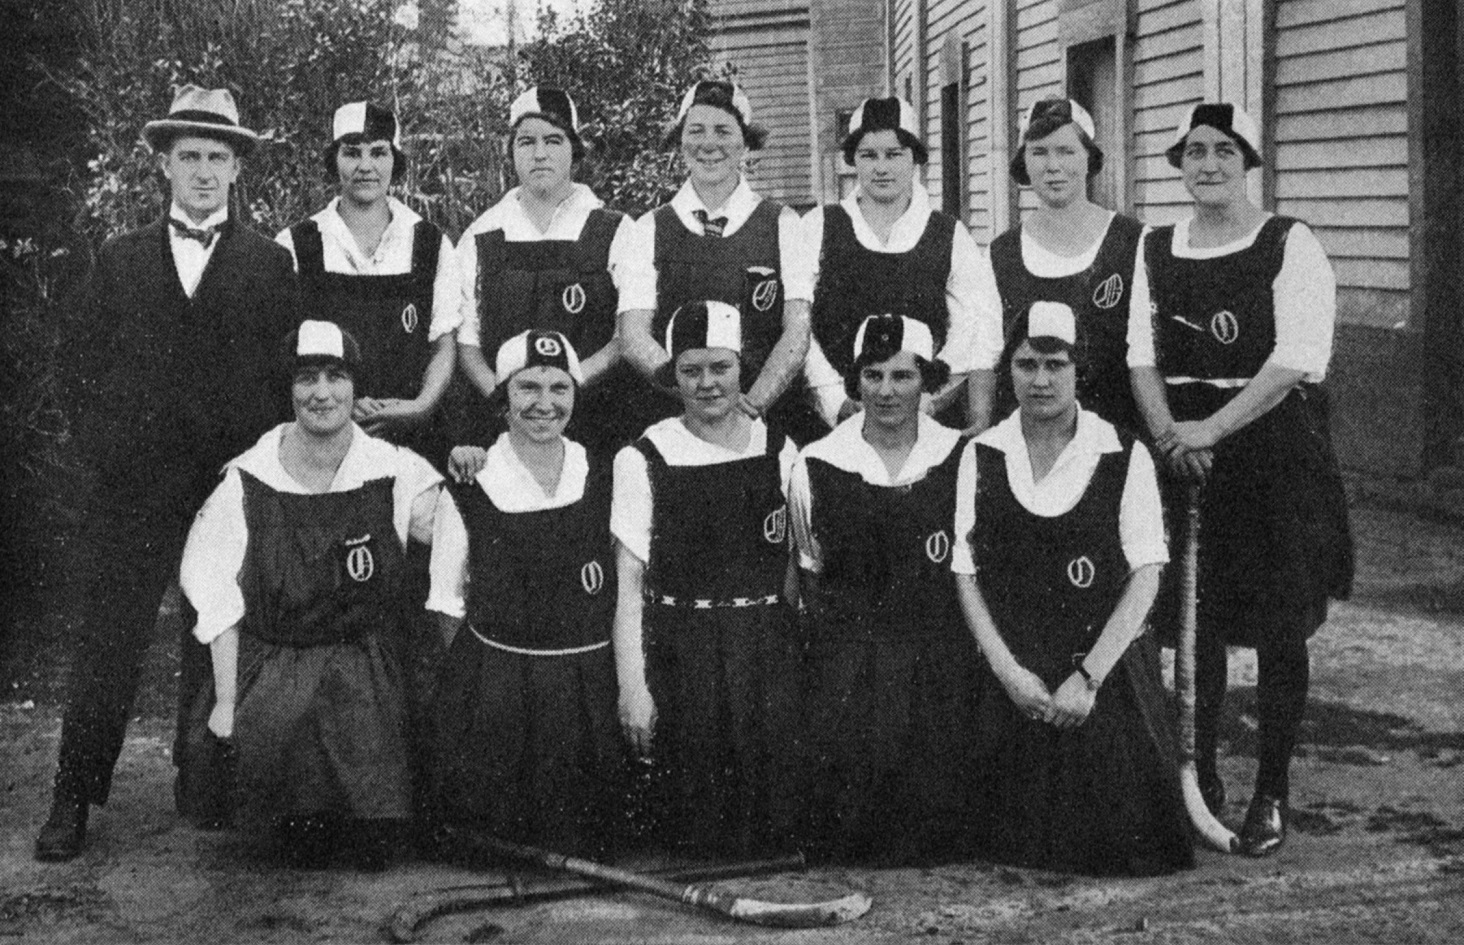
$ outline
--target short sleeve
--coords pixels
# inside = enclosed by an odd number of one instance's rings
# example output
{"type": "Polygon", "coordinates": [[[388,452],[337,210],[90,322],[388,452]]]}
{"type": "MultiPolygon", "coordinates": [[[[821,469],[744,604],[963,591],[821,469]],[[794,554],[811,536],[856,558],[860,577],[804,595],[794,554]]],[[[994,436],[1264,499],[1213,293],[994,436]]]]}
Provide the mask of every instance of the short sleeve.
{"type": "MultiPolygon", "coordinates": [[[[620,218],[608,252],[607,265],[612,281],[620,292],[624,292],[624,282],[633,268],[633,253],[636,245],[634,234],[636,226],[636,221],[627,215],[620,218]]],[[[617,311],[624,308],[618,306],[617,311]]]]}
{"type": "Polygon", "coordinates": [[[1124,554],[1131,571],[1152,564],[1166,564],[1169,559],[1164,528],[1163,513],[1155,469],[1151,456],[1143,444],[1134,442],[1120,506],[1120,538],[1124,554]]]}
{"type": "Polygon", "coordinates": [[[964,225],[957,221],[952,243],[950,265],[946,288],[948,320],[946,341],[937,356],[949,365],[953,373],[964,374],[985,366],[980,363],[979,355],[983,341],[991,332],[994,319],[996,335],[1000,335],[1001,310],[999,304],[993,310],[981,283],[987,266],[982,267],[982,253],[964,225]]]}
{"type": "Polygon", "coordinates": [[[973,273],[970,279],[971,306],[974,312],[973,322],[975,331],[970,354],[971,370],[996,370],[1004,344],[1003,312],[1002,303],[988,249],[978,248],[975,257],[972,261],[973,273]]]}
{"type": "Polygon", "coordinates": [[[970,536],[974,526],[975,491],[977,483],[976,445],[973,441],[967,443],[963,450],[958,469],[956,500],[953,527],[954,532],[952,543],[951,568],[954,573],[973,575],[977,573],[970,541],[970,536]]]}
{"type": "Polygon", "coordinates": [[[438,498],[432,537],[429,569],[430,575],[430,589],[425,609],[457,618],[465,617],[468,576],[468,536],[460,513],[450,493],[442,489],[438,498]]]}
{"type": "Polygon", "coordinates": [[[454,252],[459,302],[459,320],[456,332],[457,344],[475,347],[481,346],[477,296],[478,270],[476,232],[470,228],[463,236],[454,252]]]}
{"type": "Polygon", "coordinates": [[[804,238],[804,227],[796,212],[788,207],[782,207],[778,222],[780,261],[780,272],[785,301],[812,302],[819,249],[817,244],[810,246],[804,238]]]}
{"type": "Polygon", "coordinates": [[[805,570],[820,574],[822,569],[821,554],[812,530],[812,506],[811,485],[808,477],[806,457],[800,455],[792,468],[787,492],[789,525],[798,553],[799,566],[805,570]]]}
{"type": "Polygon", "coordinates": [[[782,488],[785,498],[788,494],[790,481],[793,468],[798,458],[798,449],[791,437],[785,437],[781,447],[779,457],[782,488]]]}
{"type": "Polygon", "coordinates": [[[243,486],[238,470],[230,468],[196,515],[185,544],[179,576],[182,591],[198,614],[193,634],[200,643],[207,644],[245,617],[245,603],[238,579],[243,566],[248,540],[243,504],[243,486]]]}
{"type": "Polygon", "coordinates": [[[647,212],[635,222],[626,237],[622,255],[623,262],[616,278],[619,291],[619,311],[655,310],[657,302],[657,274],[655,268],[655,225],[654,212],[647,212]]]}
{"type": "Polygon", "coordinates": [[[1269,360],[1276,366],[1304,372],[1314,381],[1320,381],[1325,375],[1332,350],[1336,316],[1336,283],[1333,269],[1317,237],[1305,224],[1298,222],[1291,226],[1286,238],[1282,267],[1273,285],[1276,343],[1269,360]]]}
{"type": "Polygon", "coordinates": [[[430,542],[433,532],[433,517],[437,507],[435,490],[444,479],[428,461],[409,449],[397,447],[397,469],[394,488],[394,524],[400,540],[405,544],[409,536],[423,543],[430,542]]]}
{"type": "Polygon", "coordinates": [[[462,323],[463,313],[457,256],[449,238],[443,234],[440,244],[436,271],[433,286],[433,306],[431,322],[429,328],[429,341],[435,341],[445,334],[456,331],[462,323]]]}
{"type": "Polygon", "coordinates": [[[1141,233],[1138,243],[1129,303],[1127,339],[1127,363],[1130,368],[1151,367],[1156,365],[1153,331],[1154,312],[1145,252],[1146,243],[1152,236],[1153,231],[1147,225],[1141,233]]]}
{"type": "Polygon", "coordinates": [[[643,564],[649,563],[653,507],[648,467],[644,455],[632,445],[618,451],[613,463],[613,482],[611,520],[611,533],[643,564]]]}

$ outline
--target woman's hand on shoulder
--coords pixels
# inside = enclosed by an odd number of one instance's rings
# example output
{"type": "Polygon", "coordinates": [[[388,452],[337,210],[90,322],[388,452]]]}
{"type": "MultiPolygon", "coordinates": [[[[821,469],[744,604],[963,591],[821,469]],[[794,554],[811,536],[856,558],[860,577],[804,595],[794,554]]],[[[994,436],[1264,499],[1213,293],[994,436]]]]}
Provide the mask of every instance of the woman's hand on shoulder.
{"type": "Polygon", "coordinates": [[[486,465],[487,450],[481,447],[469,445],[463,445],[452,448],[448,461],[448,474],[457,483],[466,483],[472,481],[486,465]]]}
{"type": "Polygon", "coordinates": [[[623,733],[637,755],[642,758],[651,758],[653,736],[657,713],[655,704],[647,687],[642,686],[631,689],[622,688],[619,697],[619,715],[623,733]]]}
{"type": "Polygon", "coordinates": [[[1094,707],[1096,700],[1096,693],[1090,689],[1080,674],[1074,672],[1061,684],[1053,698],[1054,712],[1051,724],[1060,729],[1074,728],[1084,723],[1094,707]]]}
{"type": "Polygon", "coordinates": [[[1020,665],[1016,665],[998,677],[1006,692],[1019,711],[1031,719],[1049,722],[1055,710],[1053,700],[1051,695],[1039,677],[1020,665]]]}

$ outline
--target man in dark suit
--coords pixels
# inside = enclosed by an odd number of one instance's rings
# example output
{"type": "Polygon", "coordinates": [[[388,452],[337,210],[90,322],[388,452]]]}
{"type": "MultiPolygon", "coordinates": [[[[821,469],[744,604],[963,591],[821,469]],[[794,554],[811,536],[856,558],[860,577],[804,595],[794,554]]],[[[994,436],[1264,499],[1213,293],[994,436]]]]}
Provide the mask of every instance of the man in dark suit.
{"type": "MultiPolygon", "coordinates": [[[[231,93],[186,86],[178,90],[167,118],[148,123],[142,131],[172,192],[169,213],[151,225],[111,238],[102,246],[63,351],[67,366],[69,407],[81,450],[93,472],[80,538],[80,591],[74,654],[50,814],[35,843],[38,860],[66,860],[78,855],[84,845],[90,804],[105,804],[149,640],[163,594],[176,572],[190,520],[217,481],[222,464],[249,446],[278,420],[283,411],[279,384],[272,382],[278,345],[297,320],[294,272],[288,251],[229,217],[229,191],[258,135],[241,126],[231,93]]],[[[185,646],[184,685],[198,678],[185,646]]]]}

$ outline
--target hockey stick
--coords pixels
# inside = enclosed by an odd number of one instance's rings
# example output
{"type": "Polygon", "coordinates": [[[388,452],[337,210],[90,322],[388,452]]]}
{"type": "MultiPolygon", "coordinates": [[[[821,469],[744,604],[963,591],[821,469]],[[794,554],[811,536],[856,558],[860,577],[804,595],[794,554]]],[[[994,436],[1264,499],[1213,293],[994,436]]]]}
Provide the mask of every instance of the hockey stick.
{"type": "MultiPolygon", "coordinates": [[[[543,867],[581,875],[608,885],[627,887],[731,917],[740,921],[766,926],[790,928],[811,928],[837,925],[863,916],[872,905],[870,898],[862,893],[852,893],[841,898],[824,902],[784,904],[745,898],[696,884],[683,884],[480,834],[470,838],[477,847],[500,855],[534,863],[543,867]]],[[[460,838],[462,833],[447,826],[442,832],[449,838],[460,838]]]]}
{"type": "Polygon", "coordinates": [[[1192,824],[1205,842],[1221,852],[1236,853],[1239,849],[1239,840],[1208,808],[1199,787],[1196,759],[1196,697],[1195,664],[1198,598],[1198,559],[1200,516],[1200,486],[1191,485],[1187,497],[1187,524],[1182,566],[1181,602],[1182,610],[1175,660],[1175,686],[1179,704],[1180,742],[1180,779],[1184,802],[1192,824]]]}
{"type": "MultiPolygon", "coordinates": [[[[417,941],[427,923],[443,916],[499,906],[518,906],[562,900],[595,893],[615,891],[613,887],[597,882],[566,878],[527,887],[516,877],[509,882],[452,887],[420,893],[396,909],[387,923],[387,932],[395,943],[411,943],[417,941]]],[[[805,866],[803,856],[795,854],[787,857],[694,867],[674,867],[652,871],[650,875],[673,882],[701,882],[802,870],[805,866]]]]}

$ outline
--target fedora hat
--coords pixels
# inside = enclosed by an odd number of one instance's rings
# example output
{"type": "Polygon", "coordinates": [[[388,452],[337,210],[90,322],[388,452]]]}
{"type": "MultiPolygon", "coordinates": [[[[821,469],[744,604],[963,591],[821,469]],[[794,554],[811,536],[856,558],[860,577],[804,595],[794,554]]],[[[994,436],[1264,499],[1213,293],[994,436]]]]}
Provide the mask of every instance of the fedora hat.
{"type": "Polygon", "coordinates": [[[212,138],[224,141],[234,147],[240,156],[247,154],[259,140],[257,133],[239,125],[238,110],[232,95],[227,89],[206,89],[190,84],[177,88],[167,118],[147,122],[142,131],[142,137],[154,152],[165,151],[175,137],[187,135],[212,138]]]}

